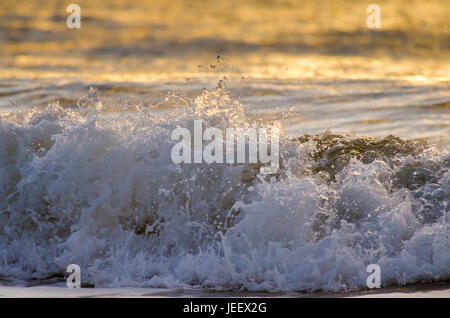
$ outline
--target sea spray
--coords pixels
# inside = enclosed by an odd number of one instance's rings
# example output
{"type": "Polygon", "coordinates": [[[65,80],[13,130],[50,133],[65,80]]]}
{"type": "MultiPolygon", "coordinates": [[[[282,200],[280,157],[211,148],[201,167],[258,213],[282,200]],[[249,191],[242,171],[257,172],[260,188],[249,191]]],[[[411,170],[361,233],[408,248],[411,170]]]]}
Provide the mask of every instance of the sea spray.
{"type": "Polygon", "coordinates": [[[328,132],[293,140],[280,131],[280,169],[276,175],[261,175],[257,164],[174,164],[170,156],[174,142],[170,140],[171,132],[178,127],[187,127],[199,118],[210,127],[249,127],[266,123],[246,120],[244,108],[224,87],[211,91],[205,90],[192,99],[184,97],[177,102],[181,110],[156,116],[152,107],[131,110],[112,116],[100,109],[97,98],[79,108],[52,104],[43,110],[34,108],[0,115],[0,278],[3,283],[62,281],[67,264],[78,264],[83,274],[83,284],[99,287],[135,286],[181,288],[197,287],[218,290],[284,291],[349,290],[365,288],[367,264],[378,264],[382,271],[382,285],[411,283],[427,280],[445,280],[450,278],[449,204],[450,194],[449,152],[417,141],[402,140],[393,136],[382,138],[339,136],[328,132]]]}

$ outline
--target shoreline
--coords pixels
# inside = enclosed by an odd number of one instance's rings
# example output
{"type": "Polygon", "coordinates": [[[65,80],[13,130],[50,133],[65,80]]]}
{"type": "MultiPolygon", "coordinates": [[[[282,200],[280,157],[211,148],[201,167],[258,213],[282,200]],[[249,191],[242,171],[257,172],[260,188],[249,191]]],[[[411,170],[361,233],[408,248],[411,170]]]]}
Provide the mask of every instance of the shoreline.
{"type": "Polygon", "coordinates": [[[250,292],[222,292],[199,290],[173,290],[162,288],[137,288],[131,287],[109,288],[86,288],[70,289],[61,284],[55,285],[46,285],[26,287],[24,286],[0,286],[0,298],[83,298],[87,297],[92,298],[450,298],[450,282],[433,284],[416,284],[398,287],[387,287],[378,289],[346,292],[324,292],[310,293],[300,292],[278,293],[250,292]]]}

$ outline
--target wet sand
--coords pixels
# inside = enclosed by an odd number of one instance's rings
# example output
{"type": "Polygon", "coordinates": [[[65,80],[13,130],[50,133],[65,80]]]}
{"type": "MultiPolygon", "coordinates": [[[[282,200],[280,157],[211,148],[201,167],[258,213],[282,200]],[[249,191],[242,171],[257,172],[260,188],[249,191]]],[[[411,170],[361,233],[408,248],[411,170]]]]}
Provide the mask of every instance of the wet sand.
{"type": "Polygon", "coordinates": [[[444,283],[442,284],[419,284],[400,287],[393,287],[344,293],[263,293],[241,292],[211,292],[205,291],[171,290],[160,288],[89,288],[69,289],[61,285],[26,287],[12,286],[0,286],[0,298],[83,298],[87,297],[92,298],[153,298],[176,297],[188,298],[193,297],[225,297],[234,298],[251,297],[264,298],[268,297],[283,298],[383,298],[450,298],[450,283],[444,283]]]}

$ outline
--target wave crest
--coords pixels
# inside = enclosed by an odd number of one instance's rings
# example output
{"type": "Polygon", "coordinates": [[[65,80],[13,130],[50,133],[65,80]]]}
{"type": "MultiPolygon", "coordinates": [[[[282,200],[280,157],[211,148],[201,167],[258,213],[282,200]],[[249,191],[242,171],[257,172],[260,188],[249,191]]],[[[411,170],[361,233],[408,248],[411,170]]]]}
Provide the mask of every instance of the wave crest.
{"type": "Polygon", "coordinates": [[[292,139],[282,133],[280,137],[281,169],[276,176],[261,176],[255,164],[173,164],[170,159],[170,132],[177,127],[190,127],[194,119],[202,119],[208,126],[245,128],[266,123],[252,122],[245,117],[245,106],[233,99],[226,88],[220,87],[213,91],[205,90],[197,97],[171,95],[160,105],[112,114],[102,107],[94,92],[77,107],[62,107],[55,103],[44,110],[34,109],[2,115],[0,125],[0,276],[6,282],[60,279],[68,264],[75,263],[81,265],[84,284],[99,286],[140,286],[181,288],[194,287],[256,291],[345,290],[364,288],[367,264],[374,263],[381,265],[383,285],[412,283],[424,280],[444,280],[450,278],[449,204],[450,196],[449,152],[419,142],[390,136],[382,139],[333,135],[329,132],[292,139]],[[168,104],[177,104],[178,108],[167,112],[168,104]]]}

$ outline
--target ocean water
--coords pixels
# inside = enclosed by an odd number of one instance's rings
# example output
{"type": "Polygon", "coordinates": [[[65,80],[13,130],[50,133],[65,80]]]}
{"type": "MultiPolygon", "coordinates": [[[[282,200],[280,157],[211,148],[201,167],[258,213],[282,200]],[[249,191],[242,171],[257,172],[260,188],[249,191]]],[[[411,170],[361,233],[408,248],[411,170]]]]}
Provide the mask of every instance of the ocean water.
{"type": "Polygon", "coordinates": [[[243,3],[239,1],[144,1],[138,4],[117,0],[105,4],[79,1],[82,12],[81,29],[67,29],[64,1],[2,1],[0,14],[0,285],[39,285],[65,282],[67,264],[79,264],[84,287],[145,287],[192,290],[285,292],[348,291],[366,289],[367,264],[379,264],[383,286],[441,282],[450,280],[450,92],[449,85],[450,63],[450,5],[442,1],[379,1],[383,22],[381,30],[369,30],[365,25],[367,3],[360,1],[251,1],[243,3]],[[171,159],[171,132],[178,127],[192,128],[193,121],[200,119],[208,127],[268,127],[276,124],[280,129],[280,171],[274,175],[261,175],[255,164],[174,164],[171,159]]]}

